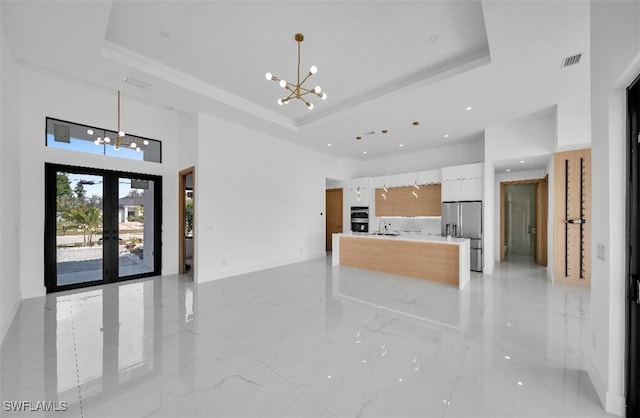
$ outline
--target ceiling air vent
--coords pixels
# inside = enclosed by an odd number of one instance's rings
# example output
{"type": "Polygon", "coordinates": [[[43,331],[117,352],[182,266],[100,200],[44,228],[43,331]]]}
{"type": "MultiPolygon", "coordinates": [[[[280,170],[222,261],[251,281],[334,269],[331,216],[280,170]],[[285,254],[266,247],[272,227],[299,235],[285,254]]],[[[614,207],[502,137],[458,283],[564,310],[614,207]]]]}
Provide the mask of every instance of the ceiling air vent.
{"type": "Polygon", "coordinates": [[[578,64],[581,58],[581,54],[576,54],[576,55],[565,58],[562,63],[561,68],[564,68],[573,65],[578,64]]]}

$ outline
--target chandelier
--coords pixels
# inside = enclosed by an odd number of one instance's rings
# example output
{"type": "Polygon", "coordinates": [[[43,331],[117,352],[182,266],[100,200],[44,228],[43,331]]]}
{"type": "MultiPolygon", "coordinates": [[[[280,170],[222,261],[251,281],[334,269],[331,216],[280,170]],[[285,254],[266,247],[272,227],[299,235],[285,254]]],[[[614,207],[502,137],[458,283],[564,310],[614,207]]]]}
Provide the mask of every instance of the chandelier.
{"type": "Polygon", "coordinates": [[[317,72],[317,67],[314,65],[310,67],[309,71],[302,81],[300,79],[300,45],[304,38],[303,34],[297,33],[294,38],[297,43],[297,83],[295,84],[288,82],[273,75],[269,71],[264,75],[267,80],[279,82],[280,87],[281,87],[289,92],[288,96],[277,100],[278,105],[288,104],[291,99],[298,99],[305,103],[306,107],[310,110],[314,108],[313,104],[306,100],[303,96],[310,94],[318,96],[323,100],[326,100],[327,96],[324,92],[323,94],[320,85],[310,90],[302,86],[311,76],[317,72]]]}
{"type": "MultiPolygon", "coordinates": [[[[120,91],[118,89],[117,102],[117,129],[116,138],[113,139],[109,137],[107,132],[104,132],[104,137],[98,136],[94,142],[97,145],[112,145],[115,151],[119,151],[123,147],[127,147],[139,152],[141,151],[140,144],[137,144],[134,139],[127,138],[125,134],[121,129],[120,95],[120,91]]],[[[93,128],[86,131],[90,135],[94,134],[93,128]]],[[[143,145],[149,145],[149,140],[143,140],[143,145]]]]}

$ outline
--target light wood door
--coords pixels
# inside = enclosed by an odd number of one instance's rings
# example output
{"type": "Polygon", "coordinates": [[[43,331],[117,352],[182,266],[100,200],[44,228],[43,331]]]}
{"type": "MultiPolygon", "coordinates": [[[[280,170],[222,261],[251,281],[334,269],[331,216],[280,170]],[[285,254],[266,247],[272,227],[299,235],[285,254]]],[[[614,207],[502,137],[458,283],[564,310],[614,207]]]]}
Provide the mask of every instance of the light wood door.
{"type": "Polygon", "coordinates": [[[547,266],[547,241],[548,203],[548,175],[538,181],[536,191],[537,195],[536,206],[536,261],[537,265],[547,266]]]}
{"type": "Polygon", "coordinates": [[[504,182],[500,182],[500,260],[504,262],[506,255],[505,250],[507,241],[506,237],[507,233],[507,229],[505,225],[506,217],[506,192],[505,190],[508,185],[527,184],[536,184],[536,213],[535,226],[536,230],[535,237],[535,259],[536,263],[543,266],[547,266],[548,248],[547,242],[548,232],[547,224],[548,216],[548,175],[541,179],[535,179],[504,182]]]}
{"type": "Polygon", "coordinates": [[[337,189],[330,189],[326,190],[326,251],[332,251],[332,233],[343,233],[343,191],[342,187],[337,189]]]}

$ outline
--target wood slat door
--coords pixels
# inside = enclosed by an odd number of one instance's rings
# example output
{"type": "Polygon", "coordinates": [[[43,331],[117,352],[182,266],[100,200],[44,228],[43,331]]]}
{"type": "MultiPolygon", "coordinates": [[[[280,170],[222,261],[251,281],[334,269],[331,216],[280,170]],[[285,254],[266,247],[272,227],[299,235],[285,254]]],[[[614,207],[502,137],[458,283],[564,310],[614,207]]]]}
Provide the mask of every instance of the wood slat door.
{"type": "Polygon", "coordinates": [[[326,251],[332,251],[332,233],[343,233],[343,191],[342,187],[337,189],[330,189],[326,190],[326,251]]]}
{"type": "Polygon", "coordinates": [[[560,283],[580,284],[586,286],[590,285],[590,252],[591,200],[591,149],[582,149],[554,154],[554,281],[560,283]],[[578,219],[583,219],[584,223],[579,223],[578,219]]]}

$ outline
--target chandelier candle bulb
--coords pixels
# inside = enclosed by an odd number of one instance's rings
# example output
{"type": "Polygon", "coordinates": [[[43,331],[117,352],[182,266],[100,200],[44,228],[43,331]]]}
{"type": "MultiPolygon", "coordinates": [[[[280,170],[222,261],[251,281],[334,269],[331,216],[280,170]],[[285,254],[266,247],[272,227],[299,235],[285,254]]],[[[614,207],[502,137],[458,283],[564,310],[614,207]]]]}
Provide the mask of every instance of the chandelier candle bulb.
{"type": "Polygon", "coordinates": [[[104,140],[104,142],[109,143],[111,142],[111,139],[109,137],[105,137],[104,140]]]}
{"type": "Polygon", "coordinates": [[[273,78],[272,74],[269,72],[268,71],[265,75],[266,80],[271,81],[273,78]]]}

